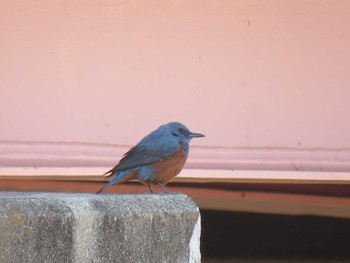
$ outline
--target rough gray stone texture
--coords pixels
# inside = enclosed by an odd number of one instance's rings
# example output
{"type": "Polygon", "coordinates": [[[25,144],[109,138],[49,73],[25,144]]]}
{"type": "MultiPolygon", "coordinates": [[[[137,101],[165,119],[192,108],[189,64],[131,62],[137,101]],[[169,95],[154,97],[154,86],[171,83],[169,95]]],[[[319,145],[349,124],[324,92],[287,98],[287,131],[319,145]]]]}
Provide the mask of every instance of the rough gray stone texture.
{"type": "Polygon", "coordinates": [[[165,194],[117,195],[105,194],[101,195],[89,194],[0,192],[0,262],[27,262],[138,262],[200,262],[199,242],[200,234],[200,216],[198,208],[190,198],[182,194],[165,194]]]}

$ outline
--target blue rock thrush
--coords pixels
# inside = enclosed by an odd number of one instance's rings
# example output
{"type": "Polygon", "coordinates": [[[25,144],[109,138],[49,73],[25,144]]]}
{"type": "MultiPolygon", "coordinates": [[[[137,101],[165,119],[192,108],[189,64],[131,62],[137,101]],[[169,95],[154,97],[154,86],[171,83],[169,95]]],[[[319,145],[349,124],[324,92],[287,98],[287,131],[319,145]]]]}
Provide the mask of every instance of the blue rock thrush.
{"type": "Polygon", "coordinates": [[[157,184],[162,187],[165,192],[170,192],[164,187],[171,179],[180,173],[186,161],[189,151],[189,143],[192,138],[204,137],[204,135],[197,133],[193,133],[184,125],[178,122],[172,122],[161,126],[142,139],[138,144],[130,149],[113,169],[105,173],[109,177],[113,176],[113,179],[109,182],[101,189],[96,193],[98,194],[114,184],[125,182],[137,178],[140,182],[149,187],[151,193],[153,191],[153,186],[157,184]]]}

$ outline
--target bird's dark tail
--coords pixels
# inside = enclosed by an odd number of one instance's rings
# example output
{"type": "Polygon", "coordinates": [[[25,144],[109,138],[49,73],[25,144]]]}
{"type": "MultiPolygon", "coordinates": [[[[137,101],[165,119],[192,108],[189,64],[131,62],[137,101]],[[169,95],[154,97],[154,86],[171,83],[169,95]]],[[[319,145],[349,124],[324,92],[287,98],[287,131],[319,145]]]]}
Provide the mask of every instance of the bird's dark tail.
{"type": "Polygon", "coordinates": [[[104,186],[98,191],[97,190],[96,194],[100,194],[101,193],[106,189],[112,185],[117,183],[121,180],[117,180],[116,176],[115,178],[114,178],[111,180],[104,186]]]}
{"type": "MultiPolygon", "coordinates": [[[[103,187],[98,191],[97,190],[96,194],[100,194],[101,193],[107,188],[113,184],[115,183],[112,183],[113,179],[109,182],[103,187]]],[[[116,173],[115,168],[114,166],[114,168],[103,174],[104,175],[109,175],[105,177],[108,178],[112,176],[112,174],[113,176],[115,171],[116,173]]]]}
{"type": "MultiPolygon", "coordinates": [[[[116,184],[122,181],[122,179],[126,179],[124,178],[130,171],[128,170],[123,170],[125,171],[120,171],[116,173],[111,173],[107,178],[111,176],[116,176],[110,180],[107,184],[98,191],[97,190],[96,194],[100,194],[101,193],[106,189],[111,186],[111,185],[116,184]]],[[[112,170],[108,172],[105,174],[112,172],[112,170]]]]}
{"type": "Polygon", "coordinates": [[[109,182],[103,187],[98,191],[97,190],[96,194],[100,194],[101,193],[107,188],[113,184],[114,184],[113,180],[112,180],[109,182]]]}

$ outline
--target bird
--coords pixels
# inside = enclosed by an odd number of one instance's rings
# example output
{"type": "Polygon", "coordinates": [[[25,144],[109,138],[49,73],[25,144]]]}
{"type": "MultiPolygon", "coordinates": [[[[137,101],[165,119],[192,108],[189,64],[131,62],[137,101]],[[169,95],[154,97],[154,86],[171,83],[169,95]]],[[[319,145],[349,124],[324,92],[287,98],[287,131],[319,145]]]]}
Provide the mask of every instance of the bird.
{"type": "Polygon", "coordinates": [[[194,138],[206,137],[203,134],[191,132],[185,125],[179,122],[171,122],[161,126],[146,136],[127,152],[123,156],[116,166],[103,175],[108,175],[106,178],[112,177],[112,179],[95,194],[100,194],[110,186],[136,179],[149,188],[150,192],[153,193],[153,186],[158,185],[163,189],[165,193],[170,193],[165,186],[171,179],[180,173],[185,163],[189,153],[189,142],[194,138]]]}

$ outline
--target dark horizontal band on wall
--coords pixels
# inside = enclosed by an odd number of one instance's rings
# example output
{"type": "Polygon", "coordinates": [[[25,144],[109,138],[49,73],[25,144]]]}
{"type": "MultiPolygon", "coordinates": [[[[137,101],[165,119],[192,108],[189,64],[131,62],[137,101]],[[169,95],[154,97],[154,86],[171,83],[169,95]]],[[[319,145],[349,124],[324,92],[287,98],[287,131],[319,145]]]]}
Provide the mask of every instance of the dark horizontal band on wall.
{"type": "MultiPolygon", "coordinates": [[[[283,184],[350,184],[350,172],[327,172],[305,171],[281,171],[259,170],[219,170],[197,169],[184,169],[180,174],[173,179],[174,183],[234,183],[283,184]]],[[[106,167],[31,167],[0,167],[0,179],[42,180],[51,180],[90,181],[104,181],[108,179],[103,174],[110,168],[106,167]]]]}
{"type": "MultiPolygon", "coordinates": [[[[350,209],[349,186],[322,186],[310,185],[311,188],[288,189],[277,185],[278,189],[271,189],[271,185],[262,185],[258,190],[256,186],[248,188],[236,185],[234,190],[229,184],[225,187],[211,184],[192,185],[180,184],[169,184],[168,189],[173,192],[178,192],[186,194],[192,198],[200,209],[242,212],[248,212],[274,214],[297,215],[311,215],[350,218],[350,209]],[[322,195],[327,188],[328,190],[327,195],[322,195]],[[319,192],[314,192],[317,188],[319,192]]],[[[6,180],[0,178],[0,191],[27,191],[62,192],[77,192],[94,193],[101,188],[104,182],[70,181],[39,180],[35,181],[29,180],[6,180]]],[[[129,194],[133,193],[142,194],[148,191],[146,187],[138,183],[128,183],[110,187],[105,194],[129,194]]],[[[162,191],[158,187],[155,191],[162,191]]]]}

